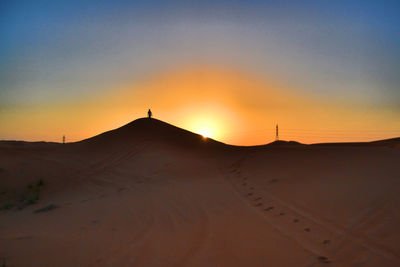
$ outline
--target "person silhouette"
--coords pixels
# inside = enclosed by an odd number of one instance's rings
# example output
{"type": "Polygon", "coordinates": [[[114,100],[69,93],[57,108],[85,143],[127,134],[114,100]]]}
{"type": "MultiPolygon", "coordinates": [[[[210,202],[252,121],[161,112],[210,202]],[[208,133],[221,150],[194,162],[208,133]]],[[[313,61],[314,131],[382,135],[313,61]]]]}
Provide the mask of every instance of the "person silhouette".
{"type": "Polygon", "coordinates": [[[150,109],[148,111],[148,118],[151,119],[152,115],[152,113],[150,109]]]}

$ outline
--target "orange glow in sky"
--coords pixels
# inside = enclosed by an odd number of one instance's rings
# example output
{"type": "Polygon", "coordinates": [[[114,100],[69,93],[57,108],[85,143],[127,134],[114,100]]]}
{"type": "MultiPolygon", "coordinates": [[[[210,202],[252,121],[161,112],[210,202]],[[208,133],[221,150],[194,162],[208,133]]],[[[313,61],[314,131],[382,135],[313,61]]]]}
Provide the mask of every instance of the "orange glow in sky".
{"type": "Polygon", "coordinates": [[[117,85],[107,93],[81,99],[73,103],[65,101],[56,101],[37,107],[28,107],[13,112],[1,114],[3,139],[16,139],[58,141],[65,134],[68,141],[77,141],[123,125],[137,118],[146,116],[147,109],[152,108],[154,117],[177,126],[226,143],[240,145],[250,145],[263,144],[273,141],[275,137],[275,124],[279,124],[281,139],[298,141],[308,143],[334,141],[349,141],[372,140],[396,136],[400,123],[396,118],[396,114],[384,111],[374,112],[362,107],[342,101],[325,101],[309,95],[300,95],[296,88],[265,78],[256,77],[242,71],[204,66],[171,70],[124,84],[117,85]],[[380,124],[387,126],[384,132],[379,132],[375,127],[380,124]]]}

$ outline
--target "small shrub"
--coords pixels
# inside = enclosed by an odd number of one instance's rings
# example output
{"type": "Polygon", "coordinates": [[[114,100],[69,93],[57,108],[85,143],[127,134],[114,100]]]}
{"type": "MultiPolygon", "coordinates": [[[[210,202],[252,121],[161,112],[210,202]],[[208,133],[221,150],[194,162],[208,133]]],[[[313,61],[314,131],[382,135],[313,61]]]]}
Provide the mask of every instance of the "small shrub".
{"type": "Polygon", "coordinates": [[[44,183],[43,179],[39,179],[36,183],[30,183],[27,185],[27,189],[20,195],[20,200],[18,206],[19,209],[22,209],[29,205],[35,204],[39,199],[41,189],[44,184],[44,183]]]}
{"type": "Polygon", "coordinates": [[[15,205],[10,203],[6,203],[2,206],[1,210],[8,210],[10,209],[15,205]]]}
{"type": "Polygon", "coordinates": [[[28,205],[31,205],[36,203],[39,199],[39,192],[34,190],[29,190],[31,191],[27,191],[22,195],[21,200],[22,204],[22,208],[28,205]]]}
{"type": "Polygon", "coordinates": [[[27,204],[30,205],[34,204],[38,201],[37,200],[36,198],[30,198],[27,200],[27,204]]]}
{"type": "Polygon", "coordinates": [[[37,186],[40,187],[44,185],[44,181],[41,179],[37,182],[37,186]]]}
{"type": "Polygon", "coordinates": [[[36,210],[33,212],[36,213],[45,212],[50,211],[59,207],[53,204],[51,204],[47,206],[36,210]]]}

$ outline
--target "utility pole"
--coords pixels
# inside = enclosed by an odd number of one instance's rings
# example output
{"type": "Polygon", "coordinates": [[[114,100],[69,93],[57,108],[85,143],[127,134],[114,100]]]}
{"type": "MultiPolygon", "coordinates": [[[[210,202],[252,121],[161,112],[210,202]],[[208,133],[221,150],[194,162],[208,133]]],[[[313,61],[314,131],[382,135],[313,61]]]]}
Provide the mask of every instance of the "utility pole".
{"type": "Polygon", "coordinates": [[[64,134],[62,140],[63,144],[65,144],[65,136],[64,134]]]}
{"type": "Polygon", "coordinates": [[[278,124],[276,124],[276,141],[279,141],[279,131],[278,124]]]}

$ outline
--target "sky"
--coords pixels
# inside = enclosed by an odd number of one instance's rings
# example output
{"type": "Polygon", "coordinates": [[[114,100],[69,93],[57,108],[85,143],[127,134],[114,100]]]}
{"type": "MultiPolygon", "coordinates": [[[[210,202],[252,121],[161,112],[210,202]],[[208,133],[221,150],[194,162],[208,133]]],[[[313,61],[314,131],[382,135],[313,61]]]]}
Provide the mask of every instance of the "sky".
{"type": "Polygon", "coordinates": [[[154,117],[175,125],[230,144],[241,145],[264,144],[275,140],[275,125],[279,124],[279,138],[286,140],[294,140],[306,143],[348,141],[366,141],[400,136],[400,5],[399,1],[234,1],[103,1],[14,1],[0,0],[0,140],[61,141],[64,134],[69,142],[81,140],[125,124],[137,118],[146,116],[148,107],[152,109],[154,117]]]}

